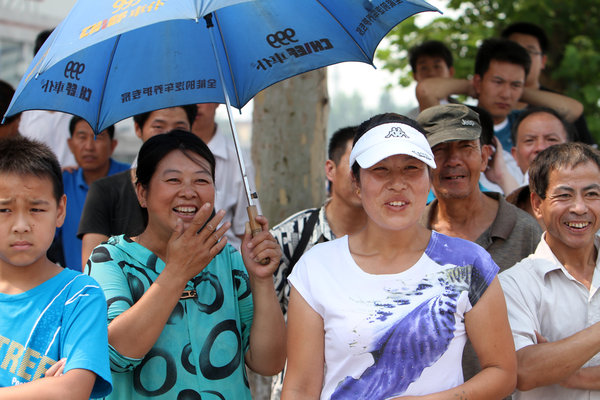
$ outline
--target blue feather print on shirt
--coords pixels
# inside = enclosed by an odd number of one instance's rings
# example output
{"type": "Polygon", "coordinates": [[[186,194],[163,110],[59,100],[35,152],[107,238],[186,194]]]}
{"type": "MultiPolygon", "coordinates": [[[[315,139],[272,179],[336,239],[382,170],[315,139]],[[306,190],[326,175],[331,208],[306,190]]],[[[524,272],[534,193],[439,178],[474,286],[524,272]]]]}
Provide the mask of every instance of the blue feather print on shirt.
{"type": "Polygon", "coordinates": [[[435,277],[444,289],[429,299],[424,301],[403,318],[395,322],[388,331],[373,344],[371,354],[375,362],[364,371],[358,379],[348,376],[339,384],[331,397],[332,400],[347,399],[385,399],[404,394],[409,385],[420,377],[424,369],[434,364],[447,350],[454,336],[455,326],[455,316],[457,301],[461,291],[467,290],[471,273],[471,266],[450,268],[435,277]]]}

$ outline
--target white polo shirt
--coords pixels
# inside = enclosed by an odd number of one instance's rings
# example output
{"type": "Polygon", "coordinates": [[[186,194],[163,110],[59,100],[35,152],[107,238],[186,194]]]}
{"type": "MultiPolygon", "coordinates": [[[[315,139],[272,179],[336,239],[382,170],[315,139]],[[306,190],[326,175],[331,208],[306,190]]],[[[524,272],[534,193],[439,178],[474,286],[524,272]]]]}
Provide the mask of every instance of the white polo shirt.
{"type": "MultiPolygon", "coordinates": [[[[510,323],[516,350],[537,343],[535,330],[552,342],[568,337],[600,321],[600,294],[598,290],[600,283],[600,257],[597,261],[590,290],[572,276],[554,255],[546,242],[545,233],[534,253],[498,276],[505,295],[510,323]]],[[[569,389],[556,384],[522,392],[517,390],[513,396],[513,400],[542,399],[546,400],[583,399],[600,399],[600,391],[569,389]]],[[[586,367],[600,365],[600,355],[597,354],[583,366],[586,367]]],[[[600,239],[596,236],[595,241],[596,248],[600,248],[600,239]]]]}
{"type": "MultiPolygon", "coordinates": [[[[224,209],[226,212],[223,222],[230,221],[232,225],[226,234],[229,244],[233,245],[236,249],[240,250],[241,240],[235,235],[243,235],[245,231],[245,224],[248,220],[247,209],[248,203],[236,154],[233,139],[230,134],[222,132],[218,127],[216,133],[207,145],[215,157],[216,161],[215,178],[215,210],[224,209]]],[[[250,155],[244,152],[244,156],[245,166],[250,186],[253,191],[255,190],[254,169],[250,155]]]]}

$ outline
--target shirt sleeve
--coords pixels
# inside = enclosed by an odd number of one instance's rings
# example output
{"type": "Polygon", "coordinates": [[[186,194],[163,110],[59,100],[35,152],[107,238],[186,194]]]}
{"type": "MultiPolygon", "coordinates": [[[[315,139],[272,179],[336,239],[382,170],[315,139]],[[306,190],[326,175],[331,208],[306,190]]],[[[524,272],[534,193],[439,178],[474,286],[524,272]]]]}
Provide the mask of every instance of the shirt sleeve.
{"type": "Polygon", "coordinates": [[[525,260],[499,275],[499,280],[504,293],[507,307],[508,316],[516,351],[529,345],[536,344],[537,342],[535,331],[540,331],[540,323],[537,316],[535,303],[531,297],[532,295],[533,285],[527,285],[527,279],[518,272],[522,268],[532,267],[526,264],[527,258],[525,260]]]}
{"type": "MultiPolygon", "coordinates": [[[[113,245],[105,244],[95,248],[85,268],[85,272],[95,279],[100,285],[106,298],[107,306],[106,320],[109,323],[128,309],[134,304],[134,300],[129,285],[127,278],[118,264],[120,258],[113,245]]],[[[122,372],[130,370],[134,368],[141,363],[142,358],[138,359],[127,357],[122,355],[111,346],[106,346],[109,350],[110,362],[110,369],[116,372],[122,372]]]]}
{"type": "Polygon", "coordinates": [[[97,181],[92,183],[87,194],[80,220],[77,236],[81,240],[86,233],[95,233],[107,236],[111,235],[110,229],[112,198],[111,194],[114,193],[108,188],[104,188],[101,181],[97,181]]]}
{"type": "Polygon", "coordinates": [[[489,253],[482,248],[479,248],[479,256],[474,261],[471,273],[471,282],[469,290],[469,300],[473,308],[475,305],[487,289],[493,280],[498,275],[499,267],[493,260],[489,253]]]}
{"type": "Polygon", "coordinates": [[[111,377],[108,359],[108,345],[106,315],[106,302],[100,286],[94,280],[87,276],[82,275],[76,279],[83,281],[70,296],[66,305],[70,311],[63,322],[61,329],[61,355],[66,358],[65,372],[75,369],[85,369],[94,372],[97,377],[91,394],[93,398],[107,396],[112,390],[111,377]]]}
{"type": "Polygon", "coordinates": [[[310,279],[311,275],[309,272],[309,266],[310,262],[308,260],[310,254],[302,256],[294,267],[288,279],[291,286],[293,286],[314,311],[315,310],[322,318],[324,314],[324,309],[322,305],[317,302],[313,295],[311,288],[312,287],[310,279]]]}

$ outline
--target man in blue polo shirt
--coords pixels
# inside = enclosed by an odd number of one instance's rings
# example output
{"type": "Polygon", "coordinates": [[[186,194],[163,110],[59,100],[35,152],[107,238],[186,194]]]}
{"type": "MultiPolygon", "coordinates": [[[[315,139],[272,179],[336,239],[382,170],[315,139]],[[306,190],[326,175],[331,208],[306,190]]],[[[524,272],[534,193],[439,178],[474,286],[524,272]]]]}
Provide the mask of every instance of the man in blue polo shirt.
{"type": "Polygon", "coordinates": [[[117,144],[117,140],[114,139],[114,126],[109,127],[94,138],[94,133],[90,125],[80,117],[75,116],[70,120],[68,145],[76,160],[79,168],[72,172],[67,171],[63,172],[64,191],[67,196],[67,209],[66,216],[63,226],[57,230],[57,237],[61,240],[65,266],[78,271],[82,270],[81,259],[82,241],[77,236],[78,227],[85,200],[91,183],[100,178],[130,169],[130,165],[113,160],[111,156],[117,144]]]}

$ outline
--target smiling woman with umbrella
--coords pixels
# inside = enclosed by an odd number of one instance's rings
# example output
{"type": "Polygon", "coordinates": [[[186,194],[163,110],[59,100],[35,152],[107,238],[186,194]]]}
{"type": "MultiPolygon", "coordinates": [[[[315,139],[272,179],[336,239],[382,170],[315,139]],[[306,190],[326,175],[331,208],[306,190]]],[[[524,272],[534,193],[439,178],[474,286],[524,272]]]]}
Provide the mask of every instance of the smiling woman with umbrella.
{"type": "Polygon", "coordinates": [[[242,256],[228,244],[224,234],[231,224],[226,223],[219,227],[224,211],[213,212],[215,159],[206,145],[193,134],[181,130],[149,138],[140,149],[136,174],[138,200],[148,214],[148,223],[143,233],[136,237],[117,236],[95,249],[88,263],[89,273],[102,285],[108,304],[108,330],[115,399],[250,399],[245,365],[262,375],[273,375],[282,369],[285,358],[285,327],[274,289],[272,275],[280,260],[280,248],[269,233],[265,217],[256,218],[264,230],[253,238],[247,233],[242,244],[242,256]],[[270,260],[266,266],[259,263],[264,259],[270,260]]]}
{"type": "Polygon", "coordinates": [[[511,393],[516,384],[516,359],[503,296],[496,276],[498,268],[486,251],[474,243],[433,232],[418,224],[430,189],[430,169],[435,167],[434,156],[417,122],[396,114],[383,114],[364,122],[357,130],[350,158],[354,180],[368,219],[365,228],[358,233],[315,246],[300,259],[289,278],[292,285],[288,314],[288,363],[282,399],[451,399],[499,399],[511,393]],[[475,349],[484,370],[463,385],[461,361],[467,334],[475,349]]]}

